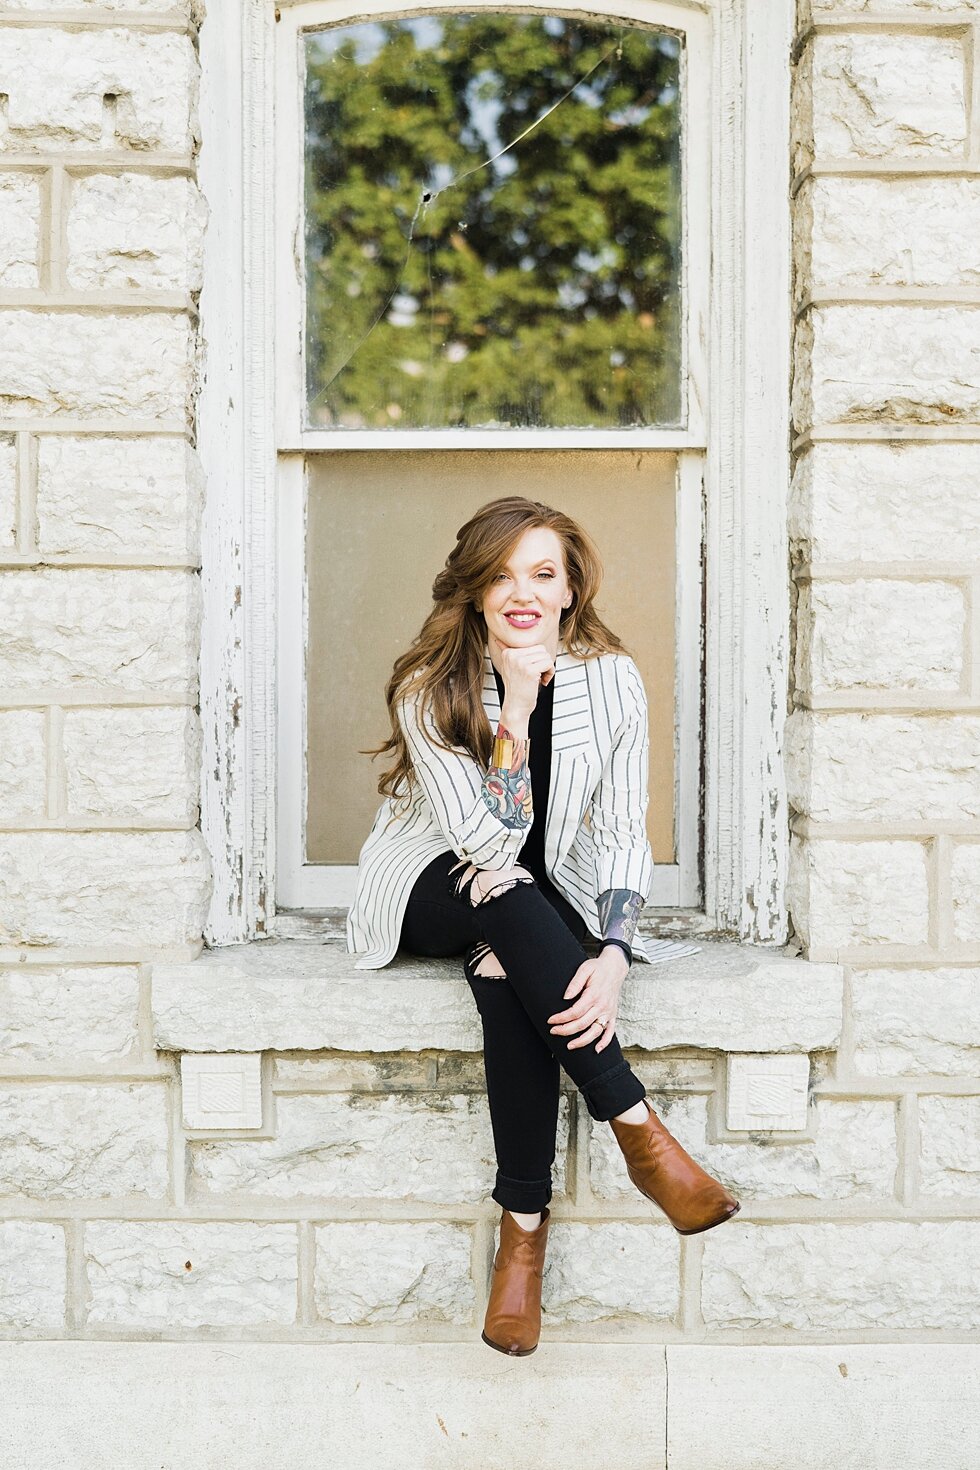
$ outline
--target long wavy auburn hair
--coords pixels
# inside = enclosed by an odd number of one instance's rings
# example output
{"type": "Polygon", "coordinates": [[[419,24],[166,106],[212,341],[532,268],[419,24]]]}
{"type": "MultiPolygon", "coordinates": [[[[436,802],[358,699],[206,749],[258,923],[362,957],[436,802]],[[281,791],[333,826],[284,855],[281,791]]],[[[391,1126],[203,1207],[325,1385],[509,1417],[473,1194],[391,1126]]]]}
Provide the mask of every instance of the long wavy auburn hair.
{"type": "Polygon", "coordinates": [[[378,792],[409,804],[413,777],[413,760],[396,711],[410,684],[429,714],[445,749],[461,748],[486,768],[490,762],[493,734],[482,701],[486,624],[481,608],[494,576],[502,569],[525,531],[542,526],[553,530],[562,542],[565,570],[572,593],[571,605],[560,613],[559,636],[565,647],[587,661],[607,652],[629,651],[598,616],[593,604],[604,572],[598,550],[587,532],[568,515],[542,503],[517,495],[498,498],[482,506],[457,532],[457,542],[432,586],[433,607],[408,649],[395,662],[385,692],[392,733],[382,746],[360,752],[372,756],[393,755],[396,763],[379,778],[378,792]]]}

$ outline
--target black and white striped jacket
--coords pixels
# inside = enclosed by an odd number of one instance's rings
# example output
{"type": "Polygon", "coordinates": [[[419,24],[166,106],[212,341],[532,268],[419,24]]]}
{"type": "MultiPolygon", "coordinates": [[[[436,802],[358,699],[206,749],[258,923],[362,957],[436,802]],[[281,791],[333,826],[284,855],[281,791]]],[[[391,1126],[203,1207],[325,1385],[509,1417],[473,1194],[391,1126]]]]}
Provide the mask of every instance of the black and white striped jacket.
{"type": "MultiPolygon", "coordinates": [[[[611,653],[584,661],[562,647],[556,657],[551,778],[545,829],[545,865],[554,885],[580,914],[594,937],[602,938],[596,897],[609,889],[630,890],[649,897],[653,879],[653,858],[646,830],[649,742],[647,696],[637,667],[630,655],[611,653]]],[[[480,867],[503,870],[515,863],[527,830],[507,828],[488,807],[481,793],[484,772],[468,752],[439,750],[424,735],[435,728],[429,713],[420,716],[417,699],[409,694],[399,705],[399,716],[411,751],[416,779],[408,812],[393,819],[393,800],[384,800],[359,855],[355,895],[347,920],[347,950],[357,956],[355,968],[382,968],[396,954],[404,912],[415,879],[436,855],[448,848],[480,867]]],[[[698,948],[649,940],[637,933],[631,945],[637,958],[652,963],[698,948]]],[[[496,729],[501,713],[493,666],[485,643],[482,699],[492,731],[496,729]]]]}

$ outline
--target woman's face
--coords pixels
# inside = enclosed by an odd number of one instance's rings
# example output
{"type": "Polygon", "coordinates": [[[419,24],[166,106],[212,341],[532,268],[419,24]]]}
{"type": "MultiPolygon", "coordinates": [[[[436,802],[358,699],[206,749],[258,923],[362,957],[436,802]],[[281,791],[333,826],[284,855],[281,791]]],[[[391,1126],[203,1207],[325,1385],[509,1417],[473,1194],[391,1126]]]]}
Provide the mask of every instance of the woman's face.
{"type": "Polygon", "coordinates": [[[546,527],[535,527],[526,531],[519,540],[504,569],[495,575],[485,595],[482,611],[488,628],[506,648],[542,644],[554,655],[558,651],[560,613],[572,602],[572,590],[565,571],[562,543],[556,532],[546,527]]]}

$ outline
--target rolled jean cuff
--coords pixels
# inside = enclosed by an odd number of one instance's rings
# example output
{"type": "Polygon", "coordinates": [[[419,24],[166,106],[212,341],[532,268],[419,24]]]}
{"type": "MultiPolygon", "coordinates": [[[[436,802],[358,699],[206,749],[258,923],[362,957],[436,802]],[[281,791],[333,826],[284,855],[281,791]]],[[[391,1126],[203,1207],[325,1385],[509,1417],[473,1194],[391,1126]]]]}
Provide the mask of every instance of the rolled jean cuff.
{"type": "Polygon", "coordinates": [[[607,1121],[625,1111],[646,1096],[646,1087],[632,1070],[628,1062],[624,1060],[580,1088],[590,1116],[597,1121],[607,1121]]]}
{"type": "Polygon", "coordinates": [[[491,1197],[503,1208],[521,1213],[535,1213],[551,1202],[552,1195],[552,1182],[551,1178],[534,1181],[512,1179],[497,1170],[496,1181],[491,1197]]]}

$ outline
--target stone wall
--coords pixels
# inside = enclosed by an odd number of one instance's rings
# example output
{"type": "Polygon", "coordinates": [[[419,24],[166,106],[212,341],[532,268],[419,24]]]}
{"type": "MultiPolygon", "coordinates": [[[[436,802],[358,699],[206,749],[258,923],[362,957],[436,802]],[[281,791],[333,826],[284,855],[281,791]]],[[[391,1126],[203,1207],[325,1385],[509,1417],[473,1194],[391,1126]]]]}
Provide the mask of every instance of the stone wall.
{"type": "MultiPolygon", "coordinates": [[[[197,825],[200,469],[194,453],[195,401],[205,363],[195,312],[207,211],[195,183],[198,16],[146,3],[137,9],[20,7],[0,24],[0,755],[0,1336],[472,1341],[482,1314],[494,1241],[493,1154],[474,1015],[444,1043],[344,1041],[337,1012],[301,1047],[242,1038],[214,1049],[259,1054],[261,1122],[202,1131],[183,1112],[180,1055],[210,1048],[166,1041],[153,1005],[162,965],[193,959],[208,899],[208,862],[197,825]]],[[[689,1037],[657,1019],[631,1033],[629,1053],[669,1126],[744,1201],[739,1218],[707,1236],[683,1240],[629,1187],[610,1137],[564,1088],[546,1297],[546,1333],[561,1338],[778,1343],[901,1338],[975,1331],[980,1303],[980,703],[978,699],[980,248],[974,25],[968,5],[815,3],[801,21],[793,76],[796,354],[792,393],[796,462],[789,498],[796,654],[786,753],[793,812],[791,911],[814,982],[819,961],[845,966],[839,1030],[818,1044],[791,1028],[727,1046],[810,1058],[806,1127],[793,1130],[727,1128],[728,1047],[694,1035],[695,981],[687,985],[689,1037]]],[[[359,1023],[382,1031],[391,980],[359,972],[359,1023]]],[[[733,1014],[750,1009],[744,974],[727,991],[733,1014]]],[[[658,975],[638,965],[628,983],[655,997],[658,975]]]]}

